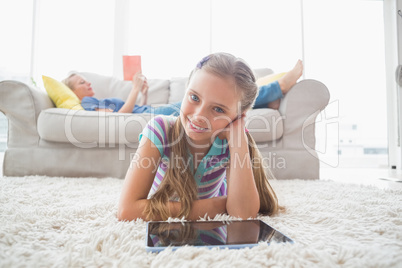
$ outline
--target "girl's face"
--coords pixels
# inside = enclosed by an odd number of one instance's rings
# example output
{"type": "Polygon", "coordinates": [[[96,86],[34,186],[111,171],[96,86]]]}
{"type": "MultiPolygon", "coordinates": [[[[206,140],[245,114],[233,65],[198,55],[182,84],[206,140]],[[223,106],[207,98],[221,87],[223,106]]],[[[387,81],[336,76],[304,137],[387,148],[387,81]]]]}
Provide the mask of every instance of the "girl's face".
{"type": "Polygon", "coordinates": [[[73,92],[77,95],[80,100],[85,97],[91,97],[94,95],[94,91],[92,90],[91,83],[87,81],[82,77],[79,75],[75,75],[71,77],[70,80],[72,87],[73,92]]]}
{"type": "Polygon", "coordinates": [[[221,131],[230,123],[237,118],[240,113],[240,93],[236,92],[234,80],[229,79],[225,79],[209,73],[201,69],[192,76],[181,106],[181,114],[180,112],[181,121],[187,135],[194,145],[210,145],[221,131]]]}

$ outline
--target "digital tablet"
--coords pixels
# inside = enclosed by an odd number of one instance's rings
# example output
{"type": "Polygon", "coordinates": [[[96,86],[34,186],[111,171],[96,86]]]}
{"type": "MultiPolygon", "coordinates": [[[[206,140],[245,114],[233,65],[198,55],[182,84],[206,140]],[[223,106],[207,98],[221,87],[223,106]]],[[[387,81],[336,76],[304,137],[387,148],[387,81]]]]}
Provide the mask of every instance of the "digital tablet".
{"type": "Polygon", "coordinates": [[[280,232],[260,220],[244,220],[240,221],[199,221],[177,222],[148,222],[146,230],[146,251],[159,252],[169,247],[174,250],[186,245],[198,247],[215,248],[215,247],[236,249],[257,246],[260,242],[269,243],[273,242],[286,243],[294,243],[294,241],[280,232]]]}

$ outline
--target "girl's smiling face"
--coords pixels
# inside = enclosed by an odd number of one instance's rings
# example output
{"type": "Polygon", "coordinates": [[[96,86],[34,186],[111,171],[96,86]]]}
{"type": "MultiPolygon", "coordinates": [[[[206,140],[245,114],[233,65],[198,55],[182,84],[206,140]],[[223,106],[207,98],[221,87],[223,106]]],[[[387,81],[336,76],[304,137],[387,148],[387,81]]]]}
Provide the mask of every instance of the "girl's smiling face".
{"type": "Polygon", "coordinates": [[[181,114],[180,112],[181,121],[187,135],[194,145],[207,146],[211,145],[218,134],[230,123],[237,118],[240,113],[240,93],[236,89],[235,84],[233,80],[220,77],[207,72],[201,69],[196,71],[193,75],[191,79],[181,106],[181,114]]]}

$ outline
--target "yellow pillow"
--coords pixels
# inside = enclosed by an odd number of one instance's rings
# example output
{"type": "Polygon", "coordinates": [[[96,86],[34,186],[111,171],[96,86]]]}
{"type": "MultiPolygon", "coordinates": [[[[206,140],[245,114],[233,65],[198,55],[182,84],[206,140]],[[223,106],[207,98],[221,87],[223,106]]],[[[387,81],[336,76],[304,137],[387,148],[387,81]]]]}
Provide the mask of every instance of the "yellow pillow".
{"type": "Polygon", "coordinates": [[[284,73],[272,74],[257,79],[256,84],[257,82],[258,87],[269,84],[279,79],[285,75],[286,73],[287,72],[282,72],[284,73]]]}
{"type": "Polygon", "coordinates": [[[72,91],[72,90],[63,83],[56,80],[52,78],[46,76],[42,76],[43,82],[44,82],[44,86],[49,96],[56,106],[58,108],[63,108],[75,110],[84,110],[79,99],[72,91]]]}

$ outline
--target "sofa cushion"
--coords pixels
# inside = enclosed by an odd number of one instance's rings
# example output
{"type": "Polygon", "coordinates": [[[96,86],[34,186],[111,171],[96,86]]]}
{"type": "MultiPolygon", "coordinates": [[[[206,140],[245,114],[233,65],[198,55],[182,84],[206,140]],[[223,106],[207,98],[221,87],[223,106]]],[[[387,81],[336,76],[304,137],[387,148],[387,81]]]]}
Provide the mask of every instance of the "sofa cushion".
{"type": "MultiPolygon", "coordinates": [[[[138,136],[146,125],[153,115],[149,114],[127,114],[103,112],[79,111],[64,109],[51,108],[41,112],[38,119],[38,132],[41,139],[52,142],[71,143],[80,148],[88,148],[110,146],[121,144],[134,146],[138,146],[138,136]]],[[[265,142],[278,139],[283,135],[283,125],[281,116],[277,110],[265,109],[257,109],[248,112],[246,125],[256,142],[265,142]]]]}
{"type": "MultiPolygon", "coordinates": [[[[98,74],[86,72],[82,72],[81,74],[86,80],[90,82],[95,93],[94,97],[100,99],[106,98],[110,98],[114,97],[126,100],[130,91],[132,87],[132,81],[127,81],[121,80],[113,77],[100,75],[98,74]]],[[[163,79],[148,79],[148,83],[149,87],[147,104],[164,104],[168,103],[169,95],[169,87],[170,81],[163,79]]],[[[136,103],[139,104],[141,97],[140,93],[136,103]]]]}
{"type": "Polygon", "coordinates": [[[112,146],[122,144],[138,146],[138,136],[151,118],[151,114],[130,114],[103,112],[79,111],[64,109],[51,108],[42,111],[39,116],[37,124],[39,136],[44,140],[54,142],[58,142],[71,143],[78,147],[83,148],[104,147],[105,145],[112,146]]]}
{"type": "Polygon", "coordinates": [[[265,108],[267,109],[257,109],[251,110],[247,112],[246,121],[246,127],[249,131],[251,135],[257,143],[262,143],[270,141],[276,140],[282,137],[283,133],[283,119],[278,110],[271,109],[265,108]]]}

